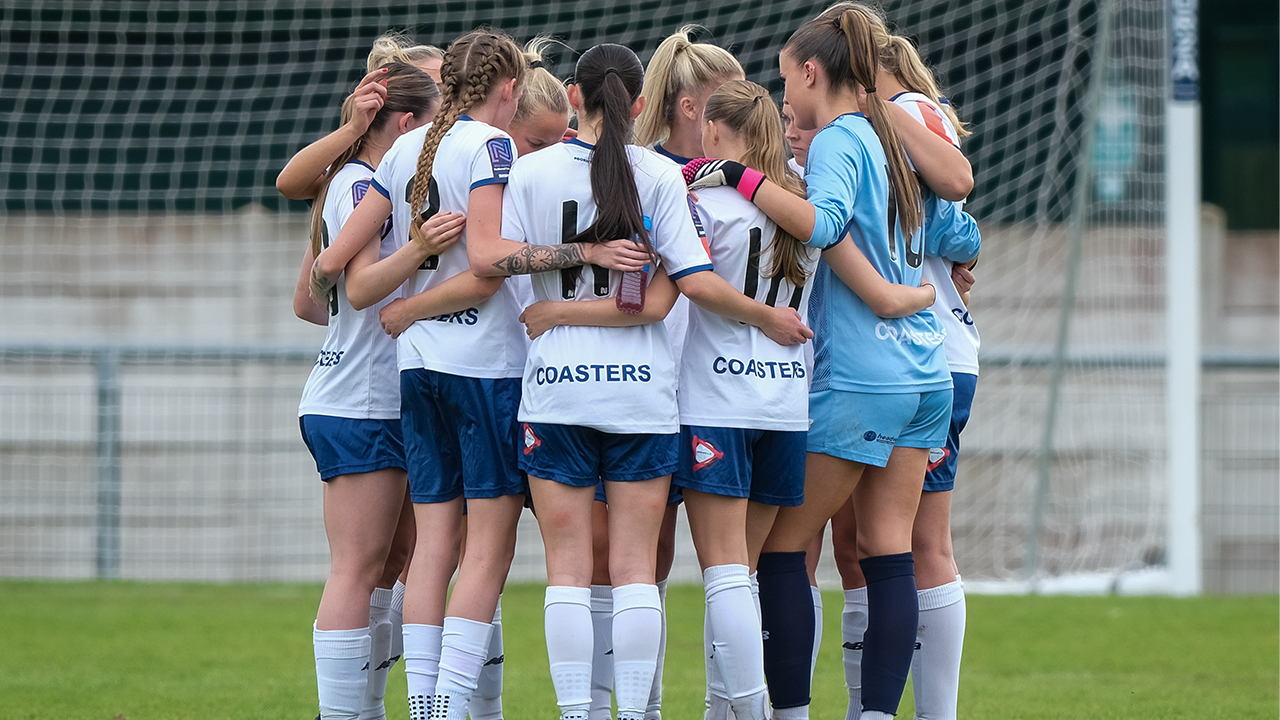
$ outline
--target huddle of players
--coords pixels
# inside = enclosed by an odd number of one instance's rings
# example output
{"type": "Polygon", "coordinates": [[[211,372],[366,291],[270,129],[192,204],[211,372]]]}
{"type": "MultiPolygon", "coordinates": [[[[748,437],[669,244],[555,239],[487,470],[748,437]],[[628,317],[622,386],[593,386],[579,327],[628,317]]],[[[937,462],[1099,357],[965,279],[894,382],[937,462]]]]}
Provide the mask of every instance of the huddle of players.
{"type": "MultiPolygon", "coordinates": [[[[722,48],[689,42],[684,29],[663,42],[646,73],[631,49],[606,43],[583,52],[567,90],[540,65],[538,40],[525,52],[502,32],[483,28],[456,39],[447,51],[383,40],[370,57],[370,73],[344,105],[342,128],[296,155],[276,183],[288,197],[314,197],[312,235],[295,296],[295,312],[330,329],[300,404],[300,428],[325,483],[325,522],[333,560],[313,633],[322,718],[382,718],[386,671],[404,655],[411,718],[501,718],[501,591],[513,557],[517,521],[529,495],[547,548],[546,639],[562,719],[608,718],[611,690],[620,720],[660,717],[664,624],[660,579],[668,571],[673,502],[682,492],[706,588],[707,717],[806,718],[817,635],[805,552],[835,514],[846,583],[846,669],[852,718],[894,714],[915,655],[918,709],[954,717],[964,603],[945,528],[919,529],[941,511],[920,497],[926,471],[954,474],[952,381],[939,313],[968,321],[959,297],[981,239],[958,203],[973,184],[955,132],[962,128],[908,41],[892,37],[875,9],[846,1],[797,29],[779,55],[791,128],[785,131],[776,102],[722,48]],[[912,545],[928,547],[945,531],[943,564],[944,581],[917,592],[912,545]],[[918,615],[939,606],[951,614],[947,638],[917,641],[918,615]],[[798,158],[807,151],[803,182],[788,162],[787,140],[798,158]],[[947,656],[927,661],[936,644],[947,656]]],[[[946,480],[923,495],[950,495],[946,480]]]]}

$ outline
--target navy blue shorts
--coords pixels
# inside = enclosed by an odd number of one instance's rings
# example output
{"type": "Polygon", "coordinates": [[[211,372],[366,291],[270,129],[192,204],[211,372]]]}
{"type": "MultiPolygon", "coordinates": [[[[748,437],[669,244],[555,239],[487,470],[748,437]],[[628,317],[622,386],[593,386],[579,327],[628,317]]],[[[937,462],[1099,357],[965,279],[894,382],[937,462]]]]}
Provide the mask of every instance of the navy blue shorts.
{"type": "Polygon", "coordinates": [[[298,419],[303,440],[315,460],[321,479],[326,481],[341,475],[364,473],[387,468],[406,468],[404,444],[400,420],[353,419],[321,415],[303,415],[298,419]]]}
{"type": "Polygon", "coordinates": [[[978,376],[965,373],[953,373],[953,402],[947,439],[943,447],[931,449],[923,490],[927,492],[944,492],[953,490],[960,444],[959,438],[969,419],[978,376]]]}
{"type": "Polygon", "coordinates": [[[518,424],[516,420],[521,392],[521,378],[488,379],[464,377],[423,369],[401,370],[402,420],[411,496],[413,503],[436,503],[449,501],[461,495],[467,498],[491,498],[526,493],[526,482],[517,465],[518,424]]]}
{"type": "Polygon", "coordinates": [[[681,426],[680,463],[672,481],[679,486],[711,494],[748,499],[767,505],[784,507],[799,506],[803,501],[806,443],[806,432],[681,426]]]}
{"type": "Polygon", "coordinates": [[[672,474],[678,462],[678,434],[614,434],[579,426],[536,423],[524,423],[522,448],[519,459],[519,467],[530,475],[576,487],[593,487],[601,480],[625,482],[647,480],[672,474]]]}

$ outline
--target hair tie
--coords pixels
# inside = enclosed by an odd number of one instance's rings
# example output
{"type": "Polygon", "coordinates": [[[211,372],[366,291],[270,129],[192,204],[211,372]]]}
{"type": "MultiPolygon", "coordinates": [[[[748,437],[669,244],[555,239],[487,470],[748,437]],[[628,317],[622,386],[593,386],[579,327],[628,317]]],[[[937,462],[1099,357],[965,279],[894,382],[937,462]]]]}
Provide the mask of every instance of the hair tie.
{"type": "Polygon", "coordinates": [[[762,96],[756,95],[757,96],[753,96],[753,105],[758,105],[760,101],[762,96]]]}
{"type": "Polygon", "coordinates": [[[877,91],[875,87],[869,87],[871,88],[866,88],[865,91],[868,94],[873,94],[877,91]]]}
{"type": "Polygon", "coordinates": [[[529,69],[533,69],[544,68],[545,66],[542,60],[538,59],[529,63],[529,69]]]}
{"type": "Polygon", "coordinates": [[[608,67],[604,72],[605,75],[611,74],[618,75],[617,69],[612,67],[608,67]]]}

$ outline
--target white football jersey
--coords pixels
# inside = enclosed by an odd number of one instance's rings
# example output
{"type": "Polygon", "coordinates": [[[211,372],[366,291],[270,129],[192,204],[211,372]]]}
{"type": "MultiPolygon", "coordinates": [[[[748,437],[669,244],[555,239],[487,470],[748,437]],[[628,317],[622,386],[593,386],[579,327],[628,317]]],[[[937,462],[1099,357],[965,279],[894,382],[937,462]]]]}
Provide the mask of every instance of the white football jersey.
{"type": "MultiPolygon", "coordinates": [[[[380,324],[379,312],[391,299],[386,299],[371,307],[358,311],[351,306],[345,291],[345,275],[341,275],[330,293],[327,304],[329,315],[327,334],[318,359],[305,386],[299,408],[299,416],[309,414],[358,419],[398,419],[400,415],[399,381],[396,363],[396,342],[385,333],[380,324]]],[[[370,187],[374,169],[354,159],[336,171],[329,186],[323,209],[322,244],[325,248],[336,238],[344,223],[370,187]]],[[[392,250],[385,225],[380,254],[385,258],[392,250]]]]}
{"type": "MultiPolygon", "coordinates": [[[[559,326],[540,336],[532,342],[525,368],[520,421],[584,426],[611,433],[678,433],[676,373],[664,323],[625,328],[559,326]]],[[[503,237],[541,245],[556,245],[591,226],[597,215],[589,174],[592,146],[574,139],[523,158],[513,168],[504,201],[503,237]]],[[[673,278],[711,269],[711,262],[694,226],[685,185],[678,167],[643,148],[627,146],[643,214],[650,221],[650,239],[665,271],[673,278]]],[[[551,271],[531,275],[535,300],[584,301],[615,297],[623,274],[590,265],[578,271],[551,271]]]]}
{"type": "MultiPolygon", "coordinates": [[[[808,430],[808,374],[802,345],[780,346],[758,329],[691,304],[680,375],[680,422],[685,425],[790,431],[808,430]]],[[[762,211],[732,188],[717,187],[698,191],[696,207],[716,273],[747,296],[771,306],[790,306],[806,318],[811,282],[797,287],[782,276],[764,277],[772,263],[775,226],[762,211]]],[[[802,267],[812,277],[821,251],[802,245],[802,267]]]]}
{"type": "MultiPolygon", "coordinates": [[[[937,291],[937,298],[931,309],[938,318],[946,332],[944,346],[950,371],[977,375],[979,370],[978,360],[980,336],[971,316],[951,278],[952,263],[942,258],[925,255],[921,274],[932,283],[937,291]]],[[[905,109],[920,123],[958,147],[959,143],[958,134],[949,119],[925,94],[906,92],[896,96],[891,100],[905,109]]]]}
{"type": "MultiPolygon", "coordinates": [[[[491,298],[469,309],[414,322],[398,339],[399,370],[422,368],[466,377],[485,378],[520,377],[524,368],[526,343],[518,317],[522,309],[514,283],[506,282],[491,298]]],[[[513,143],[505,132],[464,115],[441,139],[434,161],[426,214],[442,211],[466,214],[471,190],[489,184],[504,183],[516,156],[513,143]]],[[[416,166],[428,125],[401,136],[386,154],[374,177],[374,187],[393,202],[392,246],[395,250],[409,242],[410,212],[409,203],[416,166]]],[[[442,254],[429,258],[405,284],[404,296],[419,294],[470,268],[466,248],[467,237],[465,231],[461,239],[442,254]]]]}

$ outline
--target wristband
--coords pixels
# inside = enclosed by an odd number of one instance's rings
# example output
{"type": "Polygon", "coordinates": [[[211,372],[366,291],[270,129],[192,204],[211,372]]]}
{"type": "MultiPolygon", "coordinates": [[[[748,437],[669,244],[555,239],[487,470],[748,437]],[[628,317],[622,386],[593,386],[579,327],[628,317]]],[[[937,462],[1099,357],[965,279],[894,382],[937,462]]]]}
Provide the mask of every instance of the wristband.
{"type": "Polygon", "coordinates": [[[755,197],[766,178],[764,174],[751,168],[743,166],[742,174],[740,179],[736,185],[736,189],[748,200],[753,202],[755,197]]]}

